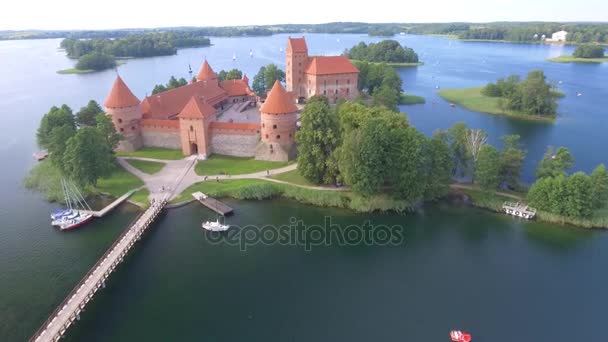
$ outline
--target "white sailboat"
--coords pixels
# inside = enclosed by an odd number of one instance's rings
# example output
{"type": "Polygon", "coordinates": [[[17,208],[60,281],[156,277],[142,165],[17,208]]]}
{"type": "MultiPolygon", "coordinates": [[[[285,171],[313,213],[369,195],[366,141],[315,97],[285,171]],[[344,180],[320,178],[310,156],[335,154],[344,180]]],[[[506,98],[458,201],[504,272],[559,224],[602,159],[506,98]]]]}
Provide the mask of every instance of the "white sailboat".
{"type": "Polygon", "coordinates": [[[236,58],[236,53],[233,53],[233,58],[232,56],[233,61],[236,61],[237,57],[236,58]]]}
{"type": "Polygon", "coordinates": [[[230,226],[225,224],[222,224],[219,219],[219,214],[216,219],[216,221],[207,221],[202,223],[202,227],[207,230],[216,232],[229,230],[230,226]]]}
{"type": "Polygon", "coordinates": [[[93,218],[91,209],[86,201],[75,185],[63,179],[62,178],[61,182],[66,204],[68,208],[64,209],[56,210],[51,213],[51,225],[57,226],[62,230],[67,230],[74,229],[83,225],[93,218]]]}

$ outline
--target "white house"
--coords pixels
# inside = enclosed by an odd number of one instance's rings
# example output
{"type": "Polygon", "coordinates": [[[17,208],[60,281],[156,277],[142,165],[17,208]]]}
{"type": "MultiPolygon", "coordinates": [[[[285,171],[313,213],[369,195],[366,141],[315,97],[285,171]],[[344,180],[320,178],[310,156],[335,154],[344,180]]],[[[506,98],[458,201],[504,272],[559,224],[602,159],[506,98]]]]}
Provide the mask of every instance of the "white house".
{"type": "Polygon", "coordinates": [[[554,33],[553,33],[551,38],[547,38],[546,41],[553,42],[565,42],[568,34],[568,32],[562,30],[554,33]]]}

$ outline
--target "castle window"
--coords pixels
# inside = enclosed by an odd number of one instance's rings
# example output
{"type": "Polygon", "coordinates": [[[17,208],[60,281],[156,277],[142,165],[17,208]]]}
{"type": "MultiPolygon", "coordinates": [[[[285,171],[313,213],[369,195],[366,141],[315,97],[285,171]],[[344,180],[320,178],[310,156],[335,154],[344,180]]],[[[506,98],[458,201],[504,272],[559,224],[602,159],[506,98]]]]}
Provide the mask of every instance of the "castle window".
{"type": "Polygon", "coordinates": [[[326,90],[323,90],[323,95],[326,95],[326,90]]]}
{"type": "Polygon", "coordinates": [[[277,135],[276,138],[279,139],[280,139],[280,135],[277,135]]]}
{"type": "Polygon", "coordinates": [[[301,76],[298,80],[298,82],[301,82],[302,78],[301,80],[301,76]]]}
{"type": "Polygon", "coordinates": [[[347,82],[348,86],[350,84],[350,80],[348,78],[347,82]]]}
{"type": "Polygon", "coordinates": [[[289,135],[290,139],[292,136],[291,132],[289,135]]]}
{"type": "Polygon", "coordinates": [[[336,80],[336,86],[338,86],[339,82],[339,80],[336,80]]]}
{"type": "Polygon", "coordinates": [[[268,133],[267,135],[266,133],[265,138],[268,139],[269,137],[268,133]]]}
{"type": "Polygon", "coordinates": [[[273,126],[273,129],[276,129],[277,127],[277,126],[275,123],[273,126]]]}
{"type": "Polygon", "coordinates": [[[335,89],[335,94],[338,94],[338,89],[335,89]]]}
{"type": "Polygon", "coordinates": [[[298,66],[301,66],[301,62],[300,63],[299,61],[298,66]]]}
{"type": "Polygon", "coordinates": [[[122,123],[122,119],[119,118],[118,121],[120,123],[122,123]]]}
{"type": "Polygon", "coordinates": [[[190,126],[190,131],[193,131],[193,126],[190,126]]]}
{"type": "Polygon", "coordinates": [[[124,132],[124,129],[122,128],[120,128],[120,132],[124,132]]]}
{"type": "Polygon", "coordinates": [[[135,127],[133,126],[130,127],[132,128],[130,129],[135,130],[135,127]]]}
{"type": "Polygon", "coordinates": [[[262,128],[265,128],[265,123],[262,123],[262,128]]]}
{"type": "Polygon", "coordinates": [[[346,88],[346,93],[349,94],[350,88],[346,88]]]}

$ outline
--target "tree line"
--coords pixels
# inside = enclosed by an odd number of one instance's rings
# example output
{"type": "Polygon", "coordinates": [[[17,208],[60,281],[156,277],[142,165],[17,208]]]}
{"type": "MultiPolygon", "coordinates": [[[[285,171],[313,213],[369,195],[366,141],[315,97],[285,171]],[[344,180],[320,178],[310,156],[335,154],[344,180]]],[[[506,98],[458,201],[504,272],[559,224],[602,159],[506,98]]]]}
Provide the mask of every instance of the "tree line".
{"type": "Polygon", "coordinates": [[[536,70],[528,73],[526,79],[522,80],[516,75],[512,75],[504,79],[500,79],[495,83],[490,83],[484,87],[481,91],[483,95],[491,97],[501,97],[499,104],[502,108],[521,112],[529,115],[548,116],[555,116],[557,109],[557,99],[563,95],[557,92],[552,85],[548,83],[542,70],[536,70]]]}
{"type": "Polygon", "coordinates": [[[167,84],[156,84],[154,87],[152,91],[152,95],[169,90],[182,86],[187,85],[188,81],[184,78],[177,79],[173,76],[172,75],[167,84]]]}
{"type": "Polygon", "coordinates": [[[40,146],[48,150],[50,162],[65,175],[77,182],[80,186],[95,185],[99,178],[109,175],[114,166],[115,157],[113,151],[117,146],[121,137],[116,131],[112,121],[95,101],[91,100],[87,105],[74,114],[71,108],[65,104],[60,107],[53,106],[42,118],[37,133],[37,141],[40,146]]]}
{"type": "Polygon", "coordinates": [[[279,68],[276,64],[271,64],[264,66],[260,67],[257,74],[254,76],[251,87],[254,92],[260,96],[262,96],[268,92],[272,87],[276,80],[283,82],[285,81],[285,72],[279,68]]]}
{"type": "Polygon", "coordinates": [[[343,54],[344,55],[351,59],[370,62],[383,63],[417,63],[419,60],[417,53],[411,48],[403,46],[395,40],[384,40],[377,43],[370,43],[368,46],[365,42],[361,42],[349,49],[346,49],[343,54]]]}
{"type": "Polygon", "coordinates": [[[577,58],[601,58],[605,56],[605,51],[604,47],[598,45],[592,44],[582,44],[577,47],[572,55],[577,58]]]}
{"type": "Polygon", "coordinates": [[[371,96],[375,105],[381,105],[394,110],[400,102],[400,98],[402,91],[402,80],[393,67],[391,67],[383,63],[379,64],[359,61],[355,61],[355,65],[359,70],[358,87],[359,91],[371,96]]]}

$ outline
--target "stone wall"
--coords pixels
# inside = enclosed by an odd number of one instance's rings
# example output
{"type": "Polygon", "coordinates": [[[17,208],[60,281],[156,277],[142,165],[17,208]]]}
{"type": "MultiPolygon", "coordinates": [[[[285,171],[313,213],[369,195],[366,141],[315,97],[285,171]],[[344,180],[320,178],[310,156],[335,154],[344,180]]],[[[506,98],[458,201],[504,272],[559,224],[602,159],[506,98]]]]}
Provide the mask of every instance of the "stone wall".
{"type": "Polygon", "coordinates": [[[235,134],[218,132],[214,132],[212,136],[212,152],[218,154],[245,157],[253,157],[255,154],[257,145],[260,140],[259,134],[235,134]]]}
{"type": "Polygon", "coordinates": [[[150,147],[159,147],[175,149],[182,149],[179,133],[178,131],[156,131],[143,129],[145,130],[142,130],[143,146],[150,147]]]}

